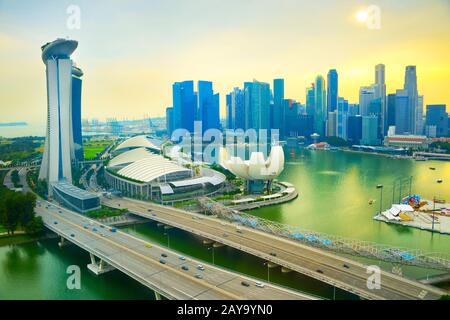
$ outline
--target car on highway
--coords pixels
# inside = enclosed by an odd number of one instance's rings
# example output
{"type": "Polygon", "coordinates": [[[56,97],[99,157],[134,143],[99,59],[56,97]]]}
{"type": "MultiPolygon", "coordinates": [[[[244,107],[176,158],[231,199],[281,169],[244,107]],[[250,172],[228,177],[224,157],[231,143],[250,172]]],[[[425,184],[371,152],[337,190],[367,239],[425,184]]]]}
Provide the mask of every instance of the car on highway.
{"type": "Polygon", "coordinates": [[[151,213],[153,214],[151,215],[156,217],[158,215],[154,213],[151,213]]]}
{"type": "Polygon", "coordinates": [[[104,228],[104,225],[100,225],[100,228],[104,228]]]}
{"type": "Polygon", "coordinates": [[[350,268],[347,264],[343,264],[343,267],[347,269],[351,269],[350,268]]]}
{"type": "Polygon", "coordinates": [[[199,279],[203,279],[203,276],[200,274],[195,274],[195,278],[199,279]]]}
{"type": "Polygon", "coordinates": [[[70,234],[71,237],[75,237],[75,234],[71,233],[73,234],[70,234]]]}
{"type": "Polygon", "coordinates": [[[152,245],[148,243],[145,245],[145,247],[150,248],[152,248],[152,245]]]}
{"type": "Polygon", "coordinates": [[[256,287],[263,288],[265,287],[264,283],[263,283],[259,281],[258,280],[255,284],[256,287]]]}
{"type": "Polygon", "coordinates": [[[224,232],[223,237],[228,237],[228,235],[229,234],[225,233],[224,232]]]}
{"type": "Polygon", "coordinates": [[[199,264],[197,267],[198,270],[204,271],[205,269],[203,265],[199,264]]]}
{"type": "Polygon", "coordinates": [[[56,221],[54,221],[54,224],[57,225],[59,223],[56,221]]]}
{"type": "Polygon", "coordinates": [[[167,254],[163,253],[160,255],[163,257],[167,257],[167,254]]]}
{"type": "Polygon", "coordinates": [[[160,259],[159,262],[162,264],[166,264],[166,261],[164,259],[160,259]]]}
{"type": "Polygon", "coordinates": [[[146,211],[151,212],[152,212],[152,209],[149,209],[146,211]]]}
{"type": "Polygon", "coordinates": [[[93,229],[92,227],[92,231],[95,232],[98,230],[94,227],[93,229]]]}
{"type": "Polygon", "coordinates": [[[183,265],[181,268],[182,270],[187,271],[189,270],[188,266],[183,265]]]}
{"type": "Polygon", "coordinates": [[[183,261],[184,261],[187,259],[183,256],[179,256],[179,259],[183,261]]]}
{"type": "Polygon", "coordinates": [[[325,273],[320,269],[318,269],[315,271],[321,274],[325,273]]]}
{"type": "Polygon", "coordinates": [[[241,284],[242,286],[249,287],[250,285],[248,282],[244,281],[242,281],[241,284]]]}
{"type": "Polygon", "coordinates": [[[62,214],[62,211],[61,210],[57,211],[61,214],[62,214]]]}
{"type": "Polygon", "coordinates": [[[88,229],[88,225],[84,225],[83,227],[84,229],[88,229]]]}
{"type": "Polygon", "coordinates": [[[101,236],[104,237],[105,237],[105,234],[104,233],[100,233],[101,236]]]}
{"type": "Polygon", "coordinates": [[[274,252],[270,252],[270,255],[275,257],[278,255],[274,252]]]}
{"type": "Polygon", "coordinates": [[[117,228],[115,227],[111,227],[110,230],[112,232],[117,232],[117,228]]]}

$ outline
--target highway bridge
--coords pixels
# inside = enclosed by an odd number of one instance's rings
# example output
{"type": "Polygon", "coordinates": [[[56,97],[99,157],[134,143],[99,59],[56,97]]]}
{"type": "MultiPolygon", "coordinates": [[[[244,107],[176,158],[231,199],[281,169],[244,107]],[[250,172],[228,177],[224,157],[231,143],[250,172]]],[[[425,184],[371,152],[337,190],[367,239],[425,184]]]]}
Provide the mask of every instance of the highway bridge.
{"type": "Polygon", "coordinates": [[[367,284],[368,270],[366,265],[318,248],[307,246],[299,242],[248,227],[242,226],[213,217],[189,212],[182,210],[127,198],[103,199],[105,205],[118,208],[126,208],[133,214],[190,232],[197,235],[248,253],[280,266],[300,273],[358,295],[363,298],[370,299],[387,299],[391,300],[418,299],[437,299],[448,292],[381,270],[381,289],[369,289],[367,284]]]}
{"type": "Polygon", "coordinates": [[[172,250],[145,241],[118,230],[114,232],[107,226],[46,201],[38,200],[36,213],[42,217],[46,227],[61,236],[61,245],[68,241],[89,252],[91,257],[91,263],[87,267],[98,275],[116,268],[154,291],[158,300],[161,296],[171,299],[195,300],[206,299],[218,299],[223,300],[234,299],[257,300],[261,299],[286,300],[296,299],[303,300],[317,299],[318,298],[279,286],[269,284],[257,285],[257,280],[246,276],[207,264],[189,257],[184,257],[172,250]],[[199,264],[204,266],[199,268],[199,264]]]}

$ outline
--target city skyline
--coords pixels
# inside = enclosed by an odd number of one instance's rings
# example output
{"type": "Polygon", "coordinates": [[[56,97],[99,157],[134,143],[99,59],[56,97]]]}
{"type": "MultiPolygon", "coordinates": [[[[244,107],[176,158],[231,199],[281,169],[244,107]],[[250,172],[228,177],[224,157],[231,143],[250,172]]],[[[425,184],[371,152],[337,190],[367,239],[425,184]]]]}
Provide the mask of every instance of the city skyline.
{"type": "MultiPolygon", "coordinates": [[[[43,115],[46,105],[43,69],[36,48],[51,39],[68,36],[79,41],[80,45],[74,59],[87,74],[84,79],[86,89],[82,97],[82,118],[96,118],[119,117],[138,118],[145,114],[164,117],[166,108],[172,105],[171,86],[174,82],[188,80],[207,80],[214,83],[214,91],[220,94],[220,117],[225,118],[226,94],[253,79],[272,84],[272,79],[281,78],[285,80],[285,96],[305,104],[306,87],[319,75],[325,78],[329,69],[336,69],[339,75],[339,94],[351,103],[358,102],[359,87],[373,82],[373,67],[381,62],[386,65],[386,95],[403,87],[404,69],[408,64],[417,66],[418,89],[424,97],[423,107],[429,104],[450,104],[448,89],[450,69],[448,56],[450,29],[446,15],[450,9],[448,2],[440,1],[431,4],[416,1],[391,4],[386,1],[375,1],[382,11],[381,30],[370,30],[356,21],[356,13],[368,5],[357,1],[350,1],[338,7],[327,0],[317,4],[288,1],[279,6],[263,1],[254,15],[250,3],[244,3],[240,13],[233,12],[231,4],[221,3],[215,16],[196,23],[189,24],[184,32],[167,25],[176,18],[169,5],[157,2],[148,4],[138,1],[124,9],[119,3],[106,7],[104,17],[95,16],[106,24],[102,27],[92,19],[93,13],[98,12],[100,5],[80,1],[81,25],[80,30],[69,30],[66,26],[68,2],[52,6],[48,3],[30,4],[27,12],[6,1],[0,1],[2,31],[0,37],[1,56],[14,56],[16,63],[11,64],[8,59],[2,59],[1,65],[4,75],[0,81],[0,95],[2,99],[1,119],[6,122],[21,121],[46,123],[43,115]],[[31,35],[16,27],[15,21],[23,27],[38,25],[36,34],[31,35]],[[147,31],[145,13],[151,18],[154,10],[158,18],[149,23],[156,29],[147,31]],[[272,18],[269,26],[259,33],[258,29],[268,17],[272,18]],[[304,13],[314,11],[322,19],[313,19],[304,13]],[[229,48],[231,39],[234,46],[241,48],[238,52],[229,48]],[[207,33],[202,27],[204,23],[211,23],[207,33]],[[130,18],[136,19],[136,25],[127,23],[130,18]],[[43,22],[44,14],[54,18],[43,22]],[[341,46],[344,50],[331,50],[341,46]],[[25,89],[27,94],[19,94],[25,89]],[[14,110],[27,110],[20,113],[14,110]]],[[[187,6],[185,1],[171,3],[188,15],[196,13],[200,3],[187,6]]],[[[189,17],[180,15],[180,23],[189,17]]]]}

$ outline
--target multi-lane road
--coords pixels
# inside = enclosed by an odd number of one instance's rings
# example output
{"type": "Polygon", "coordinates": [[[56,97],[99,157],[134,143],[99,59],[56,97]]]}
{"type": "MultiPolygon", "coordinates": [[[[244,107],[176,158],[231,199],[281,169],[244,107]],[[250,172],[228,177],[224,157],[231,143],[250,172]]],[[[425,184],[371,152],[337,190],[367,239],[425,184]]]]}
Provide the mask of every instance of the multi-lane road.
{"type": "Polygon", "coordinates": [[[89,252],[109,265],[123,272],[156,292],[170,299],[294,299],[307,300],[316,299],[315,297],[282,287],[270,284],[258,284],[257,280],[246,276],[207,264],[189,257],[184,257],[172,250],[145,241],[118,230],[114,232],[109,227],[68,210],[45,201],[39,200],[35,212],[42,217],[46,226],[57,234],[89,252]]]}
{"type": "Polygon", "coordinates": [[[363,264],[323,250],[303,245],[294,241],[242,226],[238,227],[234,224],[215,218],[189,212],[171,207],[125,198],[115,198],[111,199],[103,199],[104,204],[114,207],[127,208],[130,212],[192,233],[249,253],[271,262],[330,284],[368,299],[437,299],[448,292],[384,271],[379,274],[380,282],[378,287],[376,281],[377,275],[369,278],[374,273],[363,264]],[[368,286],[368,278],[373,285],[368,286]]]}

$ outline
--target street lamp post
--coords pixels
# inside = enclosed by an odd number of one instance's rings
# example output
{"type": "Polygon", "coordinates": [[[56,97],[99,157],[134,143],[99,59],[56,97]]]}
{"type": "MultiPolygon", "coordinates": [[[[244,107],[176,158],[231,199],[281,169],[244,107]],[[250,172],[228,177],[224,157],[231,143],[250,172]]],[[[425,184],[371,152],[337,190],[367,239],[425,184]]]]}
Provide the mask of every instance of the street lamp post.
{"type": "Polygon", "coordinates": [[[392,204],[396,203],[395,202],[395,192],[396,182],[398,181],[394,180],[393,188],[392,199],[392,204]]]}
{"type": "Polygon", "coordinates": [[[167,245],[170,250],[170,239],[169,232],[168,231],[163,234],[167,236],[167,245]]]}
{"type": "MultiPolygon", "coordinates": [[[[432,223],[432,232],[434,232],[435,218],[436,202],[436,196],[433,196],[433,206],[432,223]]],[[[439,184],[443,182],[443,180],[441,179],[439,179],[435,181],[439,184]]]]}
{"type": "Polygon", "coordinates": [[[215,261],[214,250],[214,246],[212,246],[207,249],[212,251],[212,261],[213,265],[215,265],[215,261]]]}
{"type": "Polygon", "coordinates": [[[262,264],[267,266],[267,282],[270,283],[270,273],[269,262],[265,262],[262,264]]]}
{"type": "Polygon", "coordinates": [[[381,214],[382,210],[382,199],[383,189],[383,185],[380,184],[375,187],[378,189],[380,189],[380,209],[379,213],[381,214]]]}

